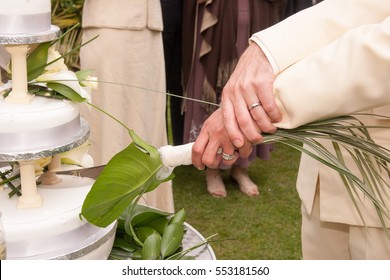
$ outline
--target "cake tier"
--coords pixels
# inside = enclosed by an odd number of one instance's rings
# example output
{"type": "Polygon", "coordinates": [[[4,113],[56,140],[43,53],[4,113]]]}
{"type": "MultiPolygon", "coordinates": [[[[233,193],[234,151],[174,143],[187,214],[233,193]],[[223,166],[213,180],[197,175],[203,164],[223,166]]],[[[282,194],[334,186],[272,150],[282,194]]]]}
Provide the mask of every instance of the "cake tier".
{"type": "MultiPolygon", "coordinates": [[[[107,242],[112,244],[115,234],[115,223],[105,229],[98,228],[90,224],[85,220],[81,220],[79,216],[83,202],[92,185],[95,180],[88,178],[84,178],[67,175],[58,175],[62,179],[61,183],[51,186],[39,185],[38,192],[42,198],[42,207],[33,209],[17,209],[17,197],[8,198],[8,189],[0,191],[0,201],[3,225],[7,243],[7,259],[32,259],[69,258],[75,259],[83,257],[107,242]]],[[[103,258],[107,258],[111,248],[108,243],[106,250],[103,254],[103,258]]]]}
{"type": "Polygon", "coordinates": [[[5,0],[1,1],[0,20],[0,34],[30,34],[44,32],[50,30],[51,26],[51,0],[5,0]]]}
{"type": "Polygon", "coordinates": [[[59,100],[36,96],[29,105],[17,104],[11,104],[5,103],[3,97],[0,97],[0,160],[5,161],[29,159],[42,158],[51,154],[41,154],[41,150],[56,153],[56,149],[60,149],[57,153],[66,151],[81,145],[87,138],[89,133],[89,129],[88,125],[85,121],[80,119],[79,104],[64,100],[59,100]],[[69,147],[61,148],[69,145],[69,147]]]}
{"type": "Polygon", "coordinates": [[[44,42],[52,41],[56,39],[57,39],[60,34],[60,28],[56,26],[52,25],[50,29],[46,31],[37,33],[19,34],[8,34],[0,33],[0,45],[21,45],[36,44],[44,42]]]}
{"type": "Polygon", "coordinates": [[[8,197],[9,189],[5,189],[0,192],[0,201],[3,225],[5,230],[7,242],[18,242],[43,238],[72,231],[84,225],[86,221],[79,218],[82,204],[94,181],[93,179],[66,175],[58,175],[63,181],[57,184],[48,186],[44,185],[38,185],[38,192],[42,199],[42,207],[30,209],[18,209],[17,204],[18,196],[8,197]]]}

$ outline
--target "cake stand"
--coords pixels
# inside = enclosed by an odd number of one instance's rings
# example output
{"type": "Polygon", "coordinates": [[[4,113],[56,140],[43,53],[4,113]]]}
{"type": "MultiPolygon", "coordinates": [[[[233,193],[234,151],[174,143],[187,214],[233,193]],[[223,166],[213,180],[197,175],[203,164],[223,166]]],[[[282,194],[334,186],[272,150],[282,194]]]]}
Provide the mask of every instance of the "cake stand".
{"type": "MultiPolygon", "coordinates": [[[[7,244],[7,259],[107,259],[115,237],[116,222],[105,228],[99,228],[79,219],[79,215],[83,201],[93,183],[86,178],[66,176],[51,178],[50,183],[37,188],[34,163],[35,159],[53,156],[52,162],[49,166],[49,171],[60,167],[58,154],[71,150],[83,144],[89,138],[89,126],[87,122],[80,118],[80,131],[69,137],[46,147],[38,146],[18,152],[8,152],[0,149],[0,162],[18,162],[20,166],[20,175],[22,194],[19,198],[8,198],[7,191],[0,191],[0,210],[3,214],[2,218],[7,244]]],[[[5,46],[6,50],[11,54],[13,75],[12,90],[5,102],[13,104],[28,104],[36,97],[28,93],[27,68],[27,55],[32,46],[44,42],[52,41],[59,37],[60,29],[52,25],[50,31],[33,34],[0,34],[0,44],[5,46]]]]}

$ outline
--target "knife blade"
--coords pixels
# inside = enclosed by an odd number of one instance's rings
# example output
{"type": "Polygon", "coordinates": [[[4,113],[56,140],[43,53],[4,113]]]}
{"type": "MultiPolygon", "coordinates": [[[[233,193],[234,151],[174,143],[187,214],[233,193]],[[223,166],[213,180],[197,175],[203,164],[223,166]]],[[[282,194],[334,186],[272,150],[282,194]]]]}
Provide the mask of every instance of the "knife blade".
{"type": "Polygon", "coordinates": [[[87,177],[92,179],[96,179],[104,168],[105,168],[106,165],[101,165],[99,166],[90,167],[86,168],[82,168],[67,170],[54,171],[51,173],[54,173],[58,175],[70,175],[80,177],[87,177]]]}

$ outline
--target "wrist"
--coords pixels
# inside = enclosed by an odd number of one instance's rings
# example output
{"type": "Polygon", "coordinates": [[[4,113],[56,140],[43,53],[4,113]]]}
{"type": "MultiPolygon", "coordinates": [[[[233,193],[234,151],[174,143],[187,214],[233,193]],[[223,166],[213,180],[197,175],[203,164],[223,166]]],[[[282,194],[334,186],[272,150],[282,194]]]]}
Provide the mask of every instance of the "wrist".
{"type": "Polygon", "coordinates": [[[252,36],[249,41],[250,45],[255,44],[260,50],[260,55],[262,55],[266,58],[265,59],[269,64],[272,69],[272,70],[275,75],[279,73],[280,71],[279,67],[275,60],[268,49],[267,48],[256,36],[252,36]]]}

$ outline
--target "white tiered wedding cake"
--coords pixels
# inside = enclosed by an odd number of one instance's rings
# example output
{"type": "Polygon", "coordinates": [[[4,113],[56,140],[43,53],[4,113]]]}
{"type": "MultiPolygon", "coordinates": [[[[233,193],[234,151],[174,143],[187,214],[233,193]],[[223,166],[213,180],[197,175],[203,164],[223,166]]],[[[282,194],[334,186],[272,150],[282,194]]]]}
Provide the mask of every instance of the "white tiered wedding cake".
{"type": "MultiPolygon", "coordinates": [[[[82,204],[94,181],[90,179],[67,175],[59,175],[58,184],[36,186],[34,160],[57,155],[82,145],[87,140],[89,133],[88,123],[80,117],[79,104],[66,100],[60,100],[31,95],[27,91],[26,56],[33,46],[46,41],[54,35],[58,37],[58,31],[51,26],[51,0],[0,0],[0,44],[4,45],[12,57],[12,90],[6,98],[0,95],[0,162],[19,162],[21,172],[22,196],[8,197],[10,190],[6,188],[0,191],[0,208],[7,244],[7,259],[106,259],[111,249],[115,235],[114,224],[106,229],[98,228],[79,218],[82,204]]],[[[54,162],[56,167],[60,166],[54,162]]]]}

